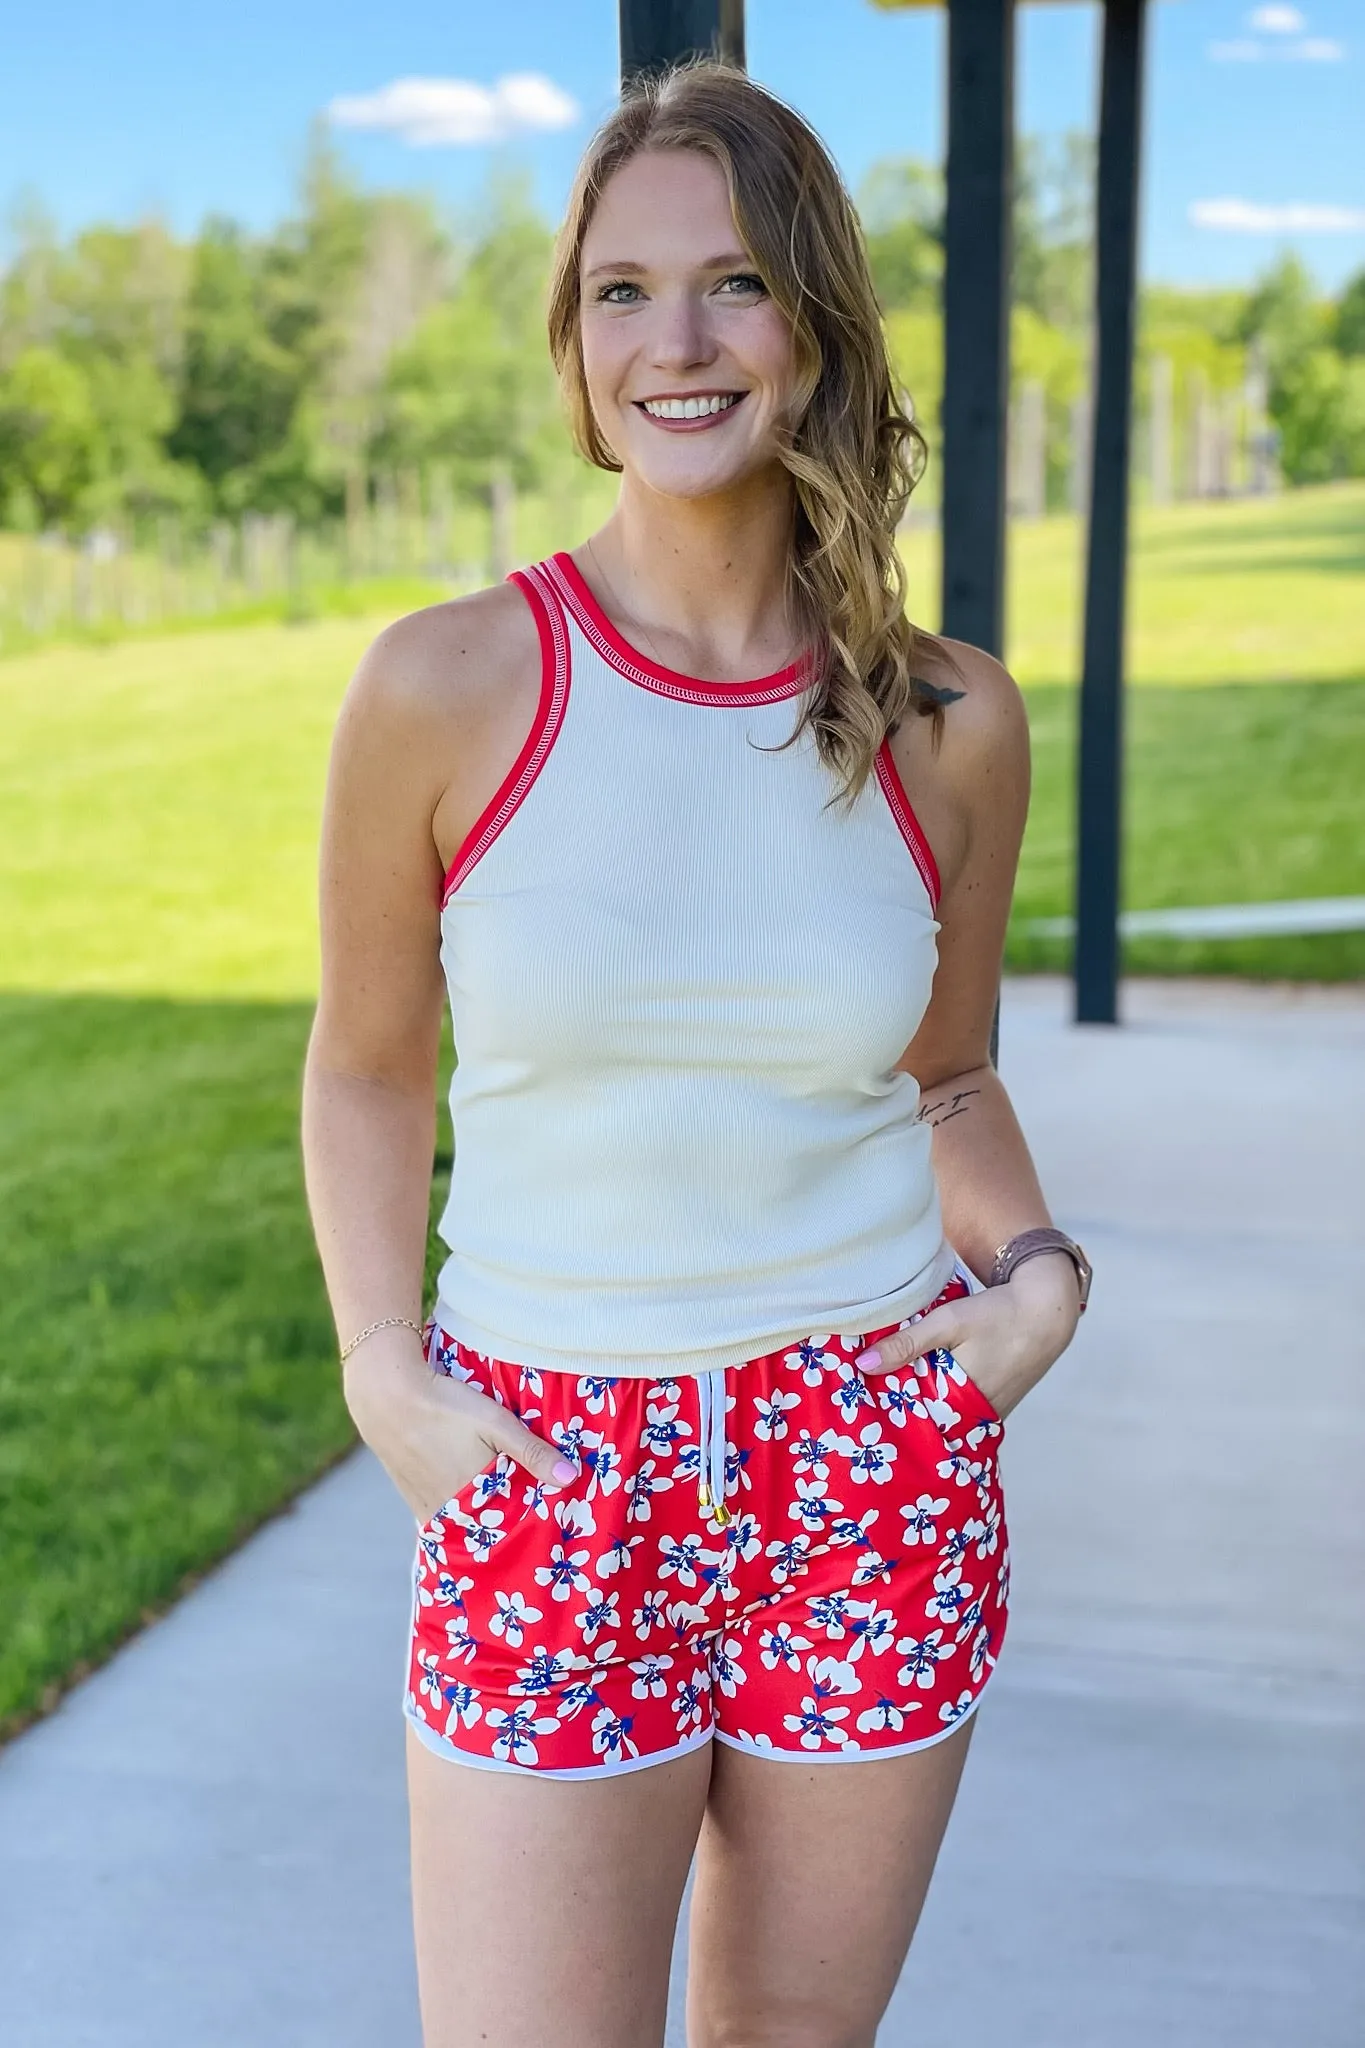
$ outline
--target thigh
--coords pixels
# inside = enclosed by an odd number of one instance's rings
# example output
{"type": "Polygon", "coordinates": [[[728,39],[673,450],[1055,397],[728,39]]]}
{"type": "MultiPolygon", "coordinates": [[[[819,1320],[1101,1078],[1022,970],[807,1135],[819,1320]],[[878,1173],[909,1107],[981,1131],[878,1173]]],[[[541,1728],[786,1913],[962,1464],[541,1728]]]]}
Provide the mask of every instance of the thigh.
{"type": "Polygon", "coordinates": [[[490,1771],[435,1755],[408,1731],[414,1923],[425,2048],[657,2048],[663,2039],[671,1948],[680,1901],[707,1793],[711,1747],[638,1771],[574,1782],[490,1771]]]}
{"type": "Polygon", "coordinates": [[[700,1839],[692,1903],[688,2003],[690,2048],[870,2048],[913,1935],[957,1789],[973,1725],[970,1719],[944,1740],[914,1754],[812,1763],[766,1759],[717,1744],[709,1801],[700,1839]]]}

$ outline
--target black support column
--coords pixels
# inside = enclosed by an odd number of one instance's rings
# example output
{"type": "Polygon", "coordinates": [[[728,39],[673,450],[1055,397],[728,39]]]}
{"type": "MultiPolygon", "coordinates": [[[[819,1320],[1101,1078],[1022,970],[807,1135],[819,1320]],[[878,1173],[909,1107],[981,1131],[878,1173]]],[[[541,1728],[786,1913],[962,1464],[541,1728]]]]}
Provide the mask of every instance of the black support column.
{"type": "Polygon", "coordinates": [[[744,0],[619,0],[620,68],[623,87],[637,74],[660,70],[677,61],[698,55],[715,55],[743,68],[745,61],[744,32],[744,0]]]}
{"type": "Polygon", "coordinates": [[[1078,1022],[1116,1023],[1120,955],[1118,924],[1121,873],[1124,645],[1132,382],[1136,289],[1145,0],[1105,0],[1096,207],[1096,378],[1086,575],[1083,673],[1080,704],[1075,961],[1075,1015],[1078,1022]]]}
{"type": "Polygon", "coordinates": [[[948,39],[946,216],[945,223],[942,562],[942,631],[1001,656],[1003,652],[1005,565],[1005,470],[1009,365],[1009,319],[1014,131],[1014,0],[949,0],[948,39]]]}

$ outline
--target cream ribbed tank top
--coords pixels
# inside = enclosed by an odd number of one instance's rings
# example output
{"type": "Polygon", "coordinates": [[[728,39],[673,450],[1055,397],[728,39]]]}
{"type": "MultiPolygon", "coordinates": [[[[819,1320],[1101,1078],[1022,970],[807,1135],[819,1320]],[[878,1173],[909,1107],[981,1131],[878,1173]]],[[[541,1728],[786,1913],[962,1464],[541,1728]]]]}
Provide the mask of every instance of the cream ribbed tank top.
{"type": "Polygon", "coordinates": [[[691,1375],[735,1364],[813,1333],[857,1333],[904,1318],[933,1299],[951,1276],[916,1081],[895,1067],[927,1007],[936,960],[937,873],[885,743],[854,809],[822,808],[839,787],[807,732],[786,752],[763,752],[789,738],[799,712],[800,666],[752,683],[700,682],[657,666],[621,640],[566,554],[514,575],[536,618],[544,666],[535,722],[513,766],[447,872],[440,926],[458,1062],[450,1093],[455,1148],[436,1315],[445,1329],[481,1353],[547,1370],[632,1376],[691,1375]]]}

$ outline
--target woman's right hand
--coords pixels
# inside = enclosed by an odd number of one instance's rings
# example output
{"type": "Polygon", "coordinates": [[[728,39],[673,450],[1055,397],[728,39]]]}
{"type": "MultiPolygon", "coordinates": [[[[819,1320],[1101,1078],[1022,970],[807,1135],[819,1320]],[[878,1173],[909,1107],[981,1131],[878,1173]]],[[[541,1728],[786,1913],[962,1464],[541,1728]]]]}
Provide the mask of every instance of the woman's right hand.
{"type": "Polygon", "coordinates": [[[553,1489],[573,1481],[577,1467],[505,1407],[463,1381],[432,1370],[415,1333],[403,1327],[377,1331],[349,1358],[344,1369],[345,1398],[360,1434],[381,1461],[421,1526],[500,1453],[508,1454],[539,1482],[553,1489]]]}

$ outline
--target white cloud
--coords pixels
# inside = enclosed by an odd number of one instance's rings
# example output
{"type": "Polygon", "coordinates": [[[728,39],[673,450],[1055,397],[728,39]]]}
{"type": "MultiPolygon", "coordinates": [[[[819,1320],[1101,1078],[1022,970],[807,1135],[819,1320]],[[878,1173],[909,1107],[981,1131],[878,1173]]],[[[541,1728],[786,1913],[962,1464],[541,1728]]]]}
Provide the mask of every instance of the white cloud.
{"type": "Polygon", "coordinates": [[[413,147],[472,146],[500,141],[516,133],[563,129],[578,119],[578,105],[548,78],[534,72],[505,75],[491,87],[453,78],[406,78],[393,81],[373,93],[336,97],[327,108],[328,118],[338,126],[392,134],[413,147]]]}
{"type": "Polygon", "coordinates": [[[1293,5],[1269,4],[1257,7],[1248,18],[1247,26],[1256,33],[1289,35],[1302,34],[1307,25],[1305,16],[1293,5]]]}
{"type": "Polygon", "coordinates": [[[1260,234],[1283,233],[1365,233],[1365,208],[1310,203],[1262,204],[1230,197],[1193,202],[1189,209],[1189,217],[1196,226],[1222,231],[1260,234]]]}
{"type": "Polygon", "coordinates": [[[1341,62],[1346,56],[1345,46],[1335,39],[1322,37],[1307,37],[1291,43],[1259,41],[1251,37],[1240,37],[1229,40],[1211,42],[1206,49],[1211,61],[1223,63],[1253,63],[1270,60],[1285,62],[1341,62]]]}

